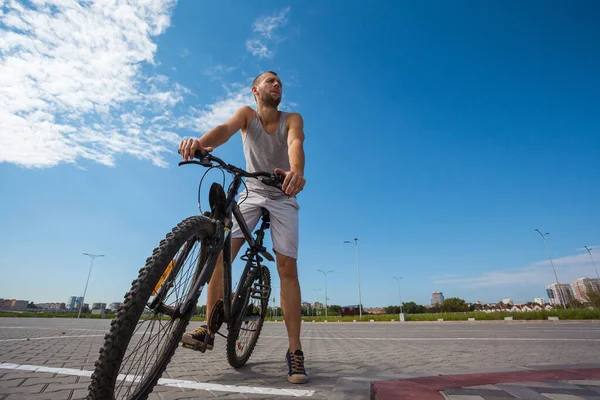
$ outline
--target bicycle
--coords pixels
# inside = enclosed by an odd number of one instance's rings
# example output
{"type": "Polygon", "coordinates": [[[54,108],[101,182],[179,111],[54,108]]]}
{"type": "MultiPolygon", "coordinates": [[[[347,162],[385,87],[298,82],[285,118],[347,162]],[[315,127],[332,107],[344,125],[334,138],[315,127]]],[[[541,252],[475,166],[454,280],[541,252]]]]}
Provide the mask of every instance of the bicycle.
{"type": "MultiPolygon", "coordinates": [[[[215,182],[210,186],[209,197],[210,211],[184,219],[160,242],[139,272],[116,315],[105,338],[91,378],[87,399],[146,399],[158,382],[175,352],[188,324],[196,309],[198,299],[213,273],[219,253],[223,250],[223,300],[218,302],[206,319],[209,330],[227,338],[226,350],[228,363],[236,369],[244,366],[252,354],[263,326],[271,290],[269,268],[261,264],[263,257],[272,263],[274,259],[263,245],[264,235],[270,224],[269,212],[263,209],[260,227],[252,236],[235,199],[244,177],[259,179],[266,184],[281,189],[283,177],[274,173],[262,172],[250,173],[232,165],[204,151],[197,151],[194,156],[199,160],[182,161],[178,165],[197,164],[210,169],[216,168],[231,174],[233,178],[226,195],[223,186],[215,182]],[[235,217],[249,246],[242,258],[246,263],[236,291],[232,292],[231,228],[233,223],[235,217]],[[227,326],[227,336],[218,332],[224,322],[227,326]],[[165,344],[153,346],[154,339],[165,339],[165,344]],[[251,332],[247,342],[241,342],[246,332],[251,332]],[[193,260],[188,268],[184,267],[186,260],[193,260]],[[255,325],[255,331],[249,331],[250,323],[255,325]],[[154,328],[158,320],[160,326],[156,332],[154,328]],[[143,341],[149,330],[150,339],[143,341]],[[143,334],[140,328],[148,324],[143,334]],[[135,340],[141,334],[142,338],[135,340]]],[[[205,345],[196,350],[206,351],[205,345]]],[[[198,197],[204,176],[199,185],[198,197]]]]}

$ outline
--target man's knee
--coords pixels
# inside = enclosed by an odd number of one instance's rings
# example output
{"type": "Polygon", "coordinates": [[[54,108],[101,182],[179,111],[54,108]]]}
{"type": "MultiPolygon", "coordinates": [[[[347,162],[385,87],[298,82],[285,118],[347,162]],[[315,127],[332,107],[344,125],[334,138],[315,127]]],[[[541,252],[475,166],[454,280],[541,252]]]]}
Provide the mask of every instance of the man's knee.
{"type": "Polygon", "coordinates": [[[280,279],[289,279],[296,280],[298,279],[297,268],[297,259],[284,255],[280,253],[276,253],[276,260],[277,264],[278,272],[280,279]]]}

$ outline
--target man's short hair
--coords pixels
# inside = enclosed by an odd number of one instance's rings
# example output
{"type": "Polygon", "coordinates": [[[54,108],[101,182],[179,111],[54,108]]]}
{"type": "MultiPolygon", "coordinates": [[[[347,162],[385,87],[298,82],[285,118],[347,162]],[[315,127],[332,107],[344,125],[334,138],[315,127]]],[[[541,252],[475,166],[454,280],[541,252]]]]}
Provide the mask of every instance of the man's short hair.
{"type": "Polygon", "coordinates": [[[253,82],[252,86],[256,86],[256,85],[261,77],[265,74],[270,73],[276,75],[274,76],[278,76],[276,72],[272,71],[267,71],[258,75],[253,81],[253,82]]]}

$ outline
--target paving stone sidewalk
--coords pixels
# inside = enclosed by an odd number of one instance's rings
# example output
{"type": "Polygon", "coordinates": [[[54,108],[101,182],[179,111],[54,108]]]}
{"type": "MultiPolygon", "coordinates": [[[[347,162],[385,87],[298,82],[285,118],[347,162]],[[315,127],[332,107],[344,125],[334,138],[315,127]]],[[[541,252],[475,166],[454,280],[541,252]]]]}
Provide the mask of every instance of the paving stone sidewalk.
{"type": "MultiPolygon", "coordinates": [[[[293,397],[289,390],[302,390],[312,399],[370,399],[372,383],[397,379],[482,372],[494,369],[504,371],[526,370],[540,364],[595,363],[600,359],[600,322],[557,322],[441,323],[303,323],[302,337],[310,380],[307,385],[292,385],[287,382],[284,355],[287,348],[287,337],[283,323],[266,323],[256,350],[246,367],[235,371],[226,361],[224,340],[220,337],[213,351],[203,354],[179,348],[162,378],[181,380],[196,386],[192,388],[157,386],[149,400],[289,398],[293,397]],[[265,388],[274,390],[277,394],[260,393],[265,388]],[[250,387],[252,393],[243,390],[250,387]]],[[[89,381],[85,374],[92,370],[110,320],[0,318],[0,400],[75,400],[85,398],[89,381]],[[70,370],[65,373],[25,370],[37,367],[70,370]]],[[[463,389],[483,383],[455,386],[463,389]]],[[[201,324],[196,321],[191,324],[190,330],[201,324]]],[[[569,383],[578,379],[559,379],[569,383]]]]}

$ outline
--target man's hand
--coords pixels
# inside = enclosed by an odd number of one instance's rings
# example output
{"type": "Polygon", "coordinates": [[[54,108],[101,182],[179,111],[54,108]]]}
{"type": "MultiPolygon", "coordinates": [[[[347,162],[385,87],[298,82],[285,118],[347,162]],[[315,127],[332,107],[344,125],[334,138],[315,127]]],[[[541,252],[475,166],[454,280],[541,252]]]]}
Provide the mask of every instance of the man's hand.
{"type": "Polygon", "coordinates": [[[199,140],[193,139],[185,139],[180,142],[179,148],[179,152],[185,162],[194,158],[194,155],[197,150],[203,150],[209,152],[213,151],[213,147],[205,147],[201,145],[199,140]]]}
{"type": "Polygon", "coordinates": [[[306,180],[302,174],[296,172],[290,171],[283,171],[282,169],[276,168],[273,172],[286,176],[282,185],[282,189],[285,194],[291,197],[296,195],[305,187],[306,180]]]}

